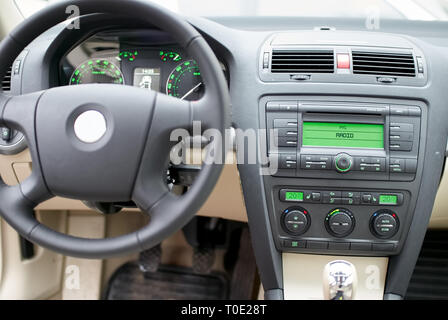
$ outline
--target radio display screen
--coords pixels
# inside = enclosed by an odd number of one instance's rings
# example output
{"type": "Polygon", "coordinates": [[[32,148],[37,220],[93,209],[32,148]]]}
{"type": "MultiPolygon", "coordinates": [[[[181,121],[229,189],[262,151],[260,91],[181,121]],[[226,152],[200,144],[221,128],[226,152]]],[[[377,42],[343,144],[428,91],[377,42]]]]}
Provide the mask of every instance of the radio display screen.
{"type": "Polygon", "coordinates": [[[384,124],[370,124],[348,123],[316,122],[303,122],[303,146],[330,147],[370,148],[383,149],[384,147],[384,124]]]}

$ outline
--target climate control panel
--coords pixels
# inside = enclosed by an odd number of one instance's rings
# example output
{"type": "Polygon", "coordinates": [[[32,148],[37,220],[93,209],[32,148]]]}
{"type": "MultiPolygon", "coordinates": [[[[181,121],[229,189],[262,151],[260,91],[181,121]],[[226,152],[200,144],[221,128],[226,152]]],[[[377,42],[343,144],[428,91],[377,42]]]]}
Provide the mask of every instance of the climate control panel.
{"type": "Polygon", "coordinates": [[[347,190],[330,189],[330,190],[317,188],[311,189],[277,186],[274,190],[276,209],[275,219],[278,223],[278,244],[282,251],[341,254],[384,255],[392,255],[398,252],[402,226],[401,222],[408,220],[407,203],[410,196],[407,191],[377,190],[361,190],[357,189],[347,190]]]}

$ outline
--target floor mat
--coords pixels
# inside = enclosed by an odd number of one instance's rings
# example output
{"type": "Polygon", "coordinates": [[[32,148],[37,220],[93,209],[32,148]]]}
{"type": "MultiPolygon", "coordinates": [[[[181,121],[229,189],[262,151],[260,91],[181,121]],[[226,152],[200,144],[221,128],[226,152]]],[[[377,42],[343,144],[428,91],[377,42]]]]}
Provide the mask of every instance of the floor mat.
{"type": "Polygon", "coordinates": [[[142,273],[140,270],[137,262],[128,262],[117,270],[110,280],[105,299],[108,300],[161,300],[159,299],[181,300],[185,299],[192,300],[207,300],[228,299],[228,281],[225,275],[215,272],[207,275],[197,274],[193,273],[191,269],[182,267],[161,265],[157,272],[142,273]]]}
{"type": "Polygon", "coordinates": [[[427,299],[440,300],[444,300],[448,299],[448,231],[428,231],[413,274],[405,299],[412,300],[423,300],[427,299]]]}

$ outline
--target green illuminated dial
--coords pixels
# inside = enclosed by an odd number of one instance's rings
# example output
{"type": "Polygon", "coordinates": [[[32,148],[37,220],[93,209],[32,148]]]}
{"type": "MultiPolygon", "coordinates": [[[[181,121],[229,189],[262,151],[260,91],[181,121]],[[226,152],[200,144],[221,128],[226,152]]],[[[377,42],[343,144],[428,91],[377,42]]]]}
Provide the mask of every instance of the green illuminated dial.
{"type": "Polygon", "coordinates": [[[179,64],[171,73],[168,77],[166,88],[166,94],[174,97],[191,101],[199,100],[203,93],[204,88],[202,80],[200,71],[196,61],[192,60],[188,60],[179,64]]]}
{"type": "Polygon", "coordinates": [[[119,53],[118,60],[127,60],[131,62],[135,61],[135,60],[138,55],[138,51],[122,51],[119,53]]]}
{"type": "Polygon", "coordinates": [[[90,59],[79,65],[73,73],[70,79],[69,85],[73,85],[93,83],[99,83],[124,84],[124,78],[122,73],[120,69],[115,65],[109,61],[104,59],[90,59]]]}
{"type": "Polygon", "coordinates": [[[165,62],[167,61],[171,61],[178,62],[182,60],[182,58],[180,54],[176,52],[172,51],[160,51],[160,59],[165,62]]]}

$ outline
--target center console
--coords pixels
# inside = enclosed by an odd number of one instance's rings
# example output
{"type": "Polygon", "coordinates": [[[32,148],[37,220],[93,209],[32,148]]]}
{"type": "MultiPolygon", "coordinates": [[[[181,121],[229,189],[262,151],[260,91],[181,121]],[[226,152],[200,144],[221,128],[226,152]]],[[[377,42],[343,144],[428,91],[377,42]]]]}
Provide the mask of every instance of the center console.
{"type": "Polygon", "coordinates": [[[418,152],[422,147],[421,131],[422,119],[426,106],[418,102],[407,103],[377,99],[327,99],[303,97],[276,97],[261,98],[260,109],[267,134],[267,153],[269,160],[269,174],[264,178],[270,213],[270,220],[277,249],[284,252],[317,253],[384,256],[398,254],[404,241],[411,222],[414,203],[412,195],[417,190],[414,182],[418,179],[418,168],[423,164],[418,152]]]}

